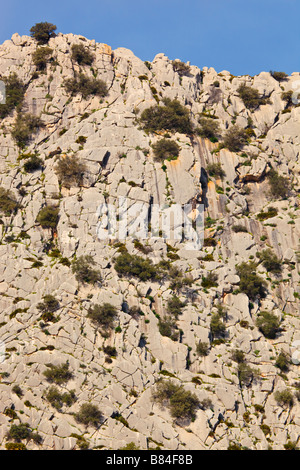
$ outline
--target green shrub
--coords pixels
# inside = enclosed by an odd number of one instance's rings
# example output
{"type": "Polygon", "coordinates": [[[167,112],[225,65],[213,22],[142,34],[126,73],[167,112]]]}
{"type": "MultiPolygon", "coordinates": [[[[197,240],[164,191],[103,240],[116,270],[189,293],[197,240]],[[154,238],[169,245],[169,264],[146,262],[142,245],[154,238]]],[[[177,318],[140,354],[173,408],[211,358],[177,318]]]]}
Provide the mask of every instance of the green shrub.
{"type": "Polygon", "coordinates": [[[266,311],[262,311],[264,312],[260,312],[256,321],[256,325],[266,338],[273,339],[275,339],[276,335],[280,328],[280,320],[276,315],[266,311]]]}
{"type": "Polygon", "coordinates": [[[288,354],[283,351],[281,351],[277,357],[276,359],[275,366],[279,368],[282,372],[287,372],[289,369],[290,359],[288,354]]]}
{"type": "Polygon", "coordinates": [[[58,310],[60,307],[59,301],[52,295],[51,295],[48,294],[43,297],[43,302],[41,302],[37,305],[37,309],[42,313],[46,313],[48,312],[52,313],[58,310]]]}
{"type": "Polygon", "coordinates": [[[183,62],[179,60],[173,60],[172,62],[173,70],[181,76],[188,75],[190,71],[190,66],[183,62]]]}
{"type": "Polygon", "coordinates": [[[294,103],[293,102],[293,91],[291,90],[284,92],[281,95],[281,99],[286,102],[286,108],[290,108],[294,103]]]}
{"type": "Polygon", "coordinates": [[[286,80],[287,80],[288,76],[289,75],[284,72],[274,71],[270,71],[270,73],[274,79],[280,82],[286,80]]]}
{"type": "Polygon", "coordinates": [[[217,287],[218,285],[217,280],[218,282],[218,278],[217,274],[213,273],[214,272],[209,272],[206,277],[204,276],[202,277],[202,281],[201,283],[202,287],[207,288],[217,287]]]}
{"type": "Polygon", "coordinates": [[[217,141],[217,136],[219,133],[219,125],[217,121],[211,118],[210,118],[203,117],[199,119],[200,128],[197,128],[197,134],[201,137],[210,139],[214,141],[217,141]]]}
{"type": "Polygon", "coordinates": [[[173,417],[177,420],[193,420],[196,415],[196,410],[200,407],[200,403],[196,395],[189,391],[185,390],[183,386],[174,384],[170,381],[165,381],[163,380],[158,382],[155,391],[153,392],[153,396],[154,400],[159,402],[160,404],[169,408],[172,417],[173,417]]]}
{"type": "Polygon", "coordinates": [[[239,87],[237,91],[245,106],[252,111],[256,109],[260,106],[269,103],[269,102],[270,101],[265,98],[261,97],[258,90],[254,88],[246,86],[245,84],[244,84],[239,87]]]}
{"type": "Polygon", "coordinates": [[[139,278],[142,281],[153,280],[157,279],[158,274],[157,269],[153,264],[151,260],[142,257],[137,255],[131,255],[127,252],[120,254],[115,260],[114,266],[119,275],[129,277],[131,276],[139,278]]]}
{"type": "Polygon", "coordinates": [[[239,362],[238,365],[237,372],[240,385],[241,386],[245,385],[247,388],[258,375],[258,372],[252,369],[249,365],[244,362],[239,362]]]}
{"type": "Polygon", "coordinates": [[[115,347],[108,345],[103,347],[103,350],[105,354],[111,357],[116,357],[117,355],[117,351],[115,347]]]}
{"type": "Polygon", "coordinates": [[[272,196],[280,199],[285,198],[288,196],[290,188],[290,182],[289,178],[279,175],[277,171],[273,169],[271,169],[268,175],[268,180],[270,187],[270,192],[272,196]]]}
{"type": "Polygon", "coordinates": [[[30,439],[32,433],[31,429],[27,423],[21,423],[17,425],[16,424],[12,424],[9,430],[7,435],[8,439],[12,439],[16,441],[17,442],[19,442],[24,439],[30,439]]]}
{"type": "Polygon", "coordinates": [[[237,152],[241,150],[243,146],[247,143],[248,139],[248,136],[246,130],[236,125],[234,125],[226,131],[226,132],[223,139],[223,145],[229,150],[233,152],[237,152]]]}
{"type": "Polygon", "coordinates": [[[23,396],[23,392],[20,386],[19,385],[15,385],[12,387],[12,391],[20,398],[23,396]]]}
{"type": "Polygon", "coordinates": [[[59,181],[61,185],[69,189],[73,186],[80,186],[82,185],[84,173],[86,172],[86,167],[85,163],[81,162],[76,156],[67,156],[59,158],[59,159],[55,169],[59,181]]]}
{"type": "Polygon", "coordinates": [[[120,448],[119,450],[130,450],[130,451],[134,450],[138,450],[140,449],[133,441],[129,443],[125,446],[120,448]]]}
{"type": "Polygon", "coordinates": [[[216,163],[212,163],[207,165],[206,170],[209,176],[216,178],[218,178],[223,179],[226,175],[225,171],[223,170],[220,162],[216,163]]]}
{"type": "Polygon", "coordinates": [[[237,225],[232,226],[232,230],[236,233],[242,233],[240,232],[247,233],[248,233],[248,231],[246,227],[242,225],[237,224],[237,225]]]}
{"type": "Polygon", "coordinates": [[[288,389],[283,389],[285,390],[275,392],[274,397],[278,404],[279,405],[283,407],[292,407],[294,403],[294,400],[292,392],[288,389]]]}
{"type": "Polygon", "coordinates": [[[154,155],[154,159],[157,161],[162,161],[166,159],[171,160],[172,160],[176,159],[179,155],[180,148],[177,143],[169,139],[164,138],[157,142],[157,143],[153,145],[154,155]]]}
{"type": "Polygon", "coordinates": [[[12,451],[16,450],[17,451],[27,450],[27,449],[25,445],[26,444],[20,443],[9,442],[5,444],[5,448],[8,450],[12,451]]]}
{"type": "Polygon", "coordinates": [[[95,265],[95,263],[91,255],[85,255],[78,258],[72,261],[72,271],[75,275],[77,281],[83,283],[94,284],[101,281],[102,279],[100,271],[96,270],[91,267],[95,265]]]}
{"type": "Polygon", "coordinates": [[[276,255],[269,247],[268,249],[266,249],[261,252],[257,253],[257,255],[266,269],[267,271],[272,273],[277,274],[281,273],[282,269],[281,261],[280,260],[276,255]]]}
{"type": "Polygon", "coordinates": [[[192,134],[192,126],[189,115],[189,111],[177,100],[172,100],[166,97],[163,101],[164,105],[156,105],[144,110],[141,115],[140,122],[144,129],[149,132],[153,132],[165,130],[187,134],[192,134]]]}
{"type": "Polygon", "coordinates": [[[46,47],[38,47],[32,55],[33,62],[37,69],[37,70],[42,71],[46,69],[49,59],[52,54],[53,50],[52,48],[46,46],[46,47]]]}
{"type": "Polygon", "coordinates": [[[245,360],[245,355],[243,351],[241,350],[236,349],[232,352],[231,356],[232,360],[238,363],[239,364],[243,363],[245,360]]]}
{"type": "Polygon", "coordinates": [[[268,220],[266,219],[272,218],[278,215],[278,211],[277,209],[273,207],[269,207],[266,212],[262,211],[257,215],[257,219],[261,221],[268,220]]]}
{"type": "Polygon", "coordinates": [[[69,370],[69,363],[67,362],[59,366],[55,366],[52,364],[47,364],[48,369],[44,372],[44,376],[46,377],[47,381],[51,383],[55,383],[59,385],[63,384],[69,381],[73,376],[72,372],[70,371],[69,370]]]}
{"type": "Polygon", "coordinates": [[[41,23],[37,23],[30,29],[31,37],[32,37],[37,41],[39,45],[43,45],[48,43],[50,39],[56,36],[55,32],[57,28],[54,24],[46,22],[39,22],[41,23]]]}
{"type": "Polygon", "coordinates": [[[15,199],[11,191],[6,189],[2,187],[0,187],[0,212],[7,216],[8,216],[16,212],[19,206],[19,205],[15,199]]]}
{"type": "Polygon", "coordinates": [[[104,81],[96,78],[91,78],[81,73],[75,75],[75,78],[67,79],[64,84],[66,91],[73,96],[80,93],[84,100],[91,96],[95,96],[104,97],[107,95],[108,91],[107,87],[104,81]]]}
{"type": "Polygon", "coordinates": [[[81,405],[79,412],[75,414],[75,418],[77,422],[83,424],[87,426],[90,425],[96,427],[100,425],[103,418],[102,412],[101,412],[97,406],[89,403],[86,403],[81,405]]]}
{"type": "Polygon", "coordinates": [[[96,304],[90,307],[88,311],[87,318],[91,319],[96,325],[106,328],[112,328],[115,320],[117,316],[117,308],[112,305],[108,303],[104,303],[103,305],[96,304]]]}
{"type": "Polygon", "coordinates": [[[226,332],[226,328],[222,317],[221,317],[219,313],[213,313],[211,318],[210,325],[210,330],[213,337],[225,337],[226,332]]]}
{"type": "Polygon", "coordinates": [[[45,396],[46,400],[55,408],[60,411],[63,406],[63,405],[70,406],[76,401],[76,399],[74,391],[67,392],[61,393],[60,392],[57,387],[53,386],[51,386],[47,392],[45,396]]]}
{"type": "Polygon", "coordinates": [[[261,277],[256,274],[256,269],[257,265],[252,260],[248,263],[244,262],[236,267],[237,273],[240,278],[240,282],[239,287],[240,291],[244,293],[248,296],[250,300],[254,301],[256,298],[260,298],[265,297],[265,281],[261,277]]]}
{"type": "Polygon", "coordinates": [[[159,331],[159,333],[163,336],[169,337],[172,341],[177,341],[179,337],[179,333],[178,328],[174,319],[169,317],[167,317],[163,319],[159,319],[158,327],[159,331]]]}
{"type": "Polygon", "coordinates": [[[22,81],[18,79],[16,73],[11,73],[8,78],[2,78],[5,85],[6,94],[6,98],[5,103],[0,105],[0,118],[3,119],[7,116],[14,110],[17,109],[19,112],[23,103],[25,91],[25,86],[22,81]]]}
{"type": "Polygon", "coordinates": [[[72,59],[80,65],[92,65],[93,62],[95,58],[94,54],[91,53],[87,47],[86,47],[82,44],[73,44],[71,48],[71,55],[72,59]]]}
{"type": "Polygon", "coordinates": [[[176,296],[175,295],[167,301],[167,312],[175,318],[176,318],[182,313],[182,309],[185,305],[185,303],[180,301],[180,299],[176,296]]]}
{"type": "Polygon", "coordinates": [[[54,206],[46,206],[39,211],[36,221],[44,228],[48,228],[55,229],[58,223],[59,217],[59,208],[54,206]]]}
{"type": "Polygon", "coordinates": [[[196,352],[198,355],[203,357],[208,355],[209,353],[209,344],[206,342],[199,341],[199,342],[196,347],[196,352]]]}
{"type": "Polygon", "coordinates": [[[43,160],[37,156],[36,155],[32,155],[25,163],[23,167],[26,172],[29,173],[42,169],[43,165],[43,160]]]}
{"type": "Polygon", "coordinates": [[[29,113],[18,113],[14,126],[11,132],[12,136],[20,148],[24,148],[28,143],[32,135],[38,131],[43,125],[43,123],[40,118],[29,113]]]}

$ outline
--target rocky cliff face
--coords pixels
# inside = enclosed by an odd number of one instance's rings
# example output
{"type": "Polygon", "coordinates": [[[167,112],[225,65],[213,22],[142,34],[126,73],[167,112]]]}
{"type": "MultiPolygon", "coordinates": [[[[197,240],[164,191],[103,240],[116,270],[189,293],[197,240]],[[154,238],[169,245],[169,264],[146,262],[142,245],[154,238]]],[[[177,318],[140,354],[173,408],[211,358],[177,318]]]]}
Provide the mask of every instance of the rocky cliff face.
{"type": "Polygon", "coordinates": [[[32,57],[37,48],[35,39],[17,34],[0,46],[0,74],[3,80],[14,73],[26,88],[23,104],[2,119],[0,138],[0,171],[1,201],[9,198],[17,204],[13,211],[1,208],[0,281],[1,300],[0,327],[2,351],[0,370],[0,447],[15,441],[14,429],[26,422],[33,434],[20,439],[30,449],[72,449],[81,447],[119,449],[128,445],[146,449],[226,449],[230,448],[279,449],[297,444],[299,433],[299,367],[297,363],[300,295],[299,276],[299,184],[300,112],[295,93],[299,89],[300,74],[296,73],[280,81],[265,71],[257,76],[233,77],[229,72],[191,66],[181,69],[162,53],[146,64],[125,48],[116,49],[70,34],[51,38],[48,45],[52,50],[45,67],[38,71],[32,57]],[[100,240],[97,234],[99,204],[115,204],[120,197],[147,204],[203,204],[205,208],[204,246],[198,251],[185,250],[185,244],[157,238],[138,241],[100,240]],[[166,98],[178,100],[188,111],[194,132],[146,132],[140,119],[144,110],[163,103],[166,98]],[[115,260],[124,253],[151,261],[157,271],[160,262],[167,259],[165,275],[140,278],[133,272],[126,276],[116,270],[115,260]],[[69,93],[64,83],[80,73],[105,81],[108,92],[103,96],[69,93]],[[80,182],[64,185],[56,164],[70,156],[83,164],[80,182]],[[22,145],[14,133],[18,114],[38,117],[42,122],[22,145]],[[157,385],[185,389],[187,401],[195,400],[195,410],[186,411],[180,402],[175,411],[173,398],[157,394],[157,385]],[[165,135],[179,146],[179,158],[156,161],[154,147],[165,135]],[[247,141],[234,151],[222,144],[227,130],[247,129],[247,141]],[[90,269],[102,276],[93,283],[78,275],[73,262],[89,255],[90,269]],[[114,306],[113,324],[98,324],[90,317],[94,306],[114,306]],[[94,54],[92,65],[80,65],[72,58],[71,47],[80,44],[94,54]],[[241,98],[241,84],[256,90],[264,100],[254,106],[241,98]],[[44,207],[58,208],[58,223],[51,226],[41,223],[40,212],[44,207]],[[198,119],[218,123],[217,138],[206,139],[198,119]],[[88,420],[81,419],[86,403],[103,413],[96,425],[90,417],[96,410],[85,410],[88,420]],[[64,371],[50,377],[49,371],[66,364],[64,371]],[[67,367],[71,377],[64,377],[67,367]]]}

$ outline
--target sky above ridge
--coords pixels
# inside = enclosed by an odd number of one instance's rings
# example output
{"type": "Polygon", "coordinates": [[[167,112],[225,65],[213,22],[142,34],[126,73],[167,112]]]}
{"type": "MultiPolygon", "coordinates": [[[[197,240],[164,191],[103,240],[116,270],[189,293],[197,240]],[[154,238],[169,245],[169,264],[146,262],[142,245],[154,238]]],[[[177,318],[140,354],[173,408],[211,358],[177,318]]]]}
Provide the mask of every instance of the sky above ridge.
{"type": "Polygon", "coordinates": [[[78,34],[101,43],[109,44],[113,49],[124,47],[129,49],[142,60],[152,61],[155,55],[162,52],[172,60],[176,58],[202,68],[206,66],[215,68],[218,73],[225,69],[236,75],[255,75],[263,71],[283,71],[289,74],[300,71],[300,0],[175,0],[53,0],[46,2],[31,0],[12,0],[1,4],[0,44],[16,33],[29,35],[30,27],[39,22],[47,21],[57,25],[57,32],[78,34]]]}

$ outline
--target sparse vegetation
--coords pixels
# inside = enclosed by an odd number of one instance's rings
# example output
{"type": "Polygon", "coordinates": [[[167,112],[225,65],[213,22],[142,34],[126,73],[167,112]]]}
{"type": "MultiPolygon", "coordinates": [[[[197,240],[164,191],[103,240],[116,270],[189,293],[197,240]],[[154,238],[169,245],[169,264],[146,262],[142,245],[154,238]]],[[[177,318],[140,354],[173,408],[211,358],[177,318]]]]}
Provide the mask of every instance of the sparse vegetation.
{"type": "Polygon", "coordinates": [[[277,199],[283,199],[287,197],[289,193],[290,189],[290,181],[288,177],[285,177],[281,175],[279,175],[277,171],[273,169],[271,169],[268,175],[268,180],[270,187],[270,191],[271,195],[277,199]]]}
{"type": "Polygon", "coordinates": [[[46,378],[48,382],[58,384],[56,385],[61,385],[67,383],[73,376],[72,372],[69,369],[69,364],[67,361],[66,363],[56,366],[52,364],[47,364],[45,365],[49,368],[44,371],[44,375],[46,378]]]}
{"type": "Polygon", "coordinates": [[[72,59],[80,65],[92,65],[93,62],[95,58],[94,54],[91,53],[87,47],[86,47],[82,44],[73,44],[71,48],[71,55],[72,59]]]}
{"type": "Polygon", "coordinates": [[[83,178],[86,171],[86,165],[78,157],[74,156],[65,156],[59,158],[58,162],[55,168],[55,170],[61,185],[69,189],[74,186],[81,186],[83,182],[83,178]]]}
{"type": "Polygon", "coordinates": [[[108,303],[104,303],[103,305],[96,304],[90,307],[88,311],[87,318],[91,319],[93,323],[94,323],[98,326],[108,329],[113,327],[113,324],[117,316],[117,308],[112,305],[108,303]]]}
{"type": "Polygon", "coordinates": [[[173,60],[172,62],[173,70],[179,74],[181,76],[188,75],[190,71],[190,66],[187,64],[179,60],[173,60]]]}
{"type": "Polygon", "coordinates": [[[153,399],[163,406],[167,406],[169,409],[172,417],[181,422],[184,420],[193,420],[195,417],[195,413],[197,409],[201,405],[196,395],[184,389],[183,385],[177,385],[171,381],[166,381],[162,380],[157,383],[155,391],[153,393],[153,399]]]}
{"type": "Polygon", "coordinates": [[[75,414],[75,418],[77,422],[85,425],[86,426],[92,426],[97,427],[100,425],[103,418],[103,414],[102,413],[97,406],[90,403],[86,403],[81,405],[80,410],[75,414]]]}
{"type": "Polygon", "coordinates": [[[209,176],[219,179],[223,179],[226,175],[226,174],[222,167],[220,162],[216,163],[211,163],[207,165],[206,170],[209,176]]]}
{"type": "Polygon", "coordinates": [[[157,105],[146,109],[141,113],[140,122],[143,128],[148,132],[154,133],[162,130],[187,134],[192,134],[192,126],[189,115],[189,111],[177,100],[172,100],[166,97],[163,101],[164,105],[157,105]]]}
{"type": "Polygon", "coordinates": [[[0,105],[0,118],[3,119],[10,114],[16,109],[19,112],[21,109],[23,103],[25,91],[25,86],[21,80],[18,77],[16,73],[12,73],[7,77],[2,78],[5,85],[6,92],[6,96],[5,103],[0,105]]]}
{"type": "Polygon", "coordinates": [[[83,283],[94,284],[98,282],[101,282],[102,278],[100,271],[93,269],[95,262],[91,255],[83,255],[72,261],[72,271],[75,275],[78,282],[83,283]]]}
{"type": "Polygon", "coordinates": [[[75,392],[73,391],[61,393],[56,386],[51,386],[47,392],[45,396],[46,400],[55,408],[60,411],[64,405],[69,406],[71,406],[76,400],[75,392]]]}
{"type": "Polygon", "coordinates": [[[47,228],[56,229],[57,223],[58,225],[59,215],[59,208],[54,206],[49,205],[41,209],[38,214],[36,219],[37,223],[41,225],[42,227],[43,228],[47,228]]]}
{"type": "Polygon", "coordinates": [[[226,131],[226,132],[223,139],[223,145],[229,150],[233,152],[237,152],[241,150],[243,146],[247,143],[248,139],[248,136],[246,130],[236,125],[234,125],[226,131]]]}
{"type": "Polygon", "coordinates": [[[47,46],[43,47],[38,47],[32,55],[33,62],[36,67],[38,71],[44,71],[46,68],[53,51],[53,49],[47,46]]]}
{"type": "Polygon", "coordinates": [[[38,131],[44,124],[40,118],[29,113],[18,113],[14,126],[11,132],[12,136],[16,142],[18,146],[23,149],[28,144],[30,139],[34,133],[38,132],[38,131]]]}
{"type": "Polygon", "coordinates": [[[213,142],[217,142],[218,138],[217,137],[220,131],[218,122],[214,119],[206,117],[203,117],[199,119],[200,128],[197,128],[197,133],[200,137],[209,139],[213,142]]]}
{"type": "Polygon", "coordinates": [[[240,282],[239,287],[241,292],[245,293],[252,301],[256,299],[265,297],[265,287],[266,283],[260,276],[256,274],[256,270],[257,266],[255,262],[251,261],[248,263],[244,262],[236,267],[237,273],[240,278],[240,282]]]}
{"type": "Polygon", "coordinates": [[[19,205],[11,191],[6,189],[2,187],[0,187],[0,212],[7,216],[8,216],[16,212],[19,206],[19,205]]]}
{"type": "Polygon", "coordinates": [[[259,313],[256,321],[256,325],[266,338],[273,339],[275,339],[276,335],[278,332],[280,328],[280,319],[274,314],[270,312],[264,311],[263,311],[259,313]]]}
{"type": "Polygon", "coordinates": [[[142,257],[137,255],[130,255],[127,251],[119,255],[115,260],[114,266],[119,275],[129,277],[131,276],[139,278],[142,281],[153,280],[157,279],[157,275],[158,275],[156,267],[153,264],[151,260],[142,257]]]}
{"type": "Polygon", "coordinates": [[[36,155],[32,155],[24,164],[23,168],[27,173],[31,173],[35,171],[40,170],[43,168],[43,160],[36,155]]]}
{"type": "Polygon", "coordinates": [[[77,74],[76,73],[74,78],[67,79],[64,84],[66,91],[73,96],[80,94],[84,100],[92,96],[97,96],[101,98],[105,97],[107,95],[108,91],[106,84],[102,79],[91,78],[81,73],[77,74]]]}
{"type": "Polygon", "coordinates": [[[162,161],[166,159],[171,160],[176,159],[179,155],[180,148],[178,144],[176,142],[165,138],[160,140],[155,144],[153,145],[154,157],[155,161],[162,161]]]}
{"type": "Polygon", "coordinates": [[[287,80],[288,76],[289,75],[284,72],[276,71],[270,71],[270,73],[274,79],[280,82],[287,80]]]}
{"type": "Polygon", "coordinates": [[[262,105],[270,103],[269,102],[269,100],[263,97],[261,97],[258,90],[252,87],[247,86],[244,84],[237,89],[239,95],[246,107],[252,111],[253,111],[262,105]]]}
{"type": "Polygon", "coordinates": [[[276,255],[269,247],[261,252],[257,253],[257,255],[265,268],[269,272],[273,273],[274,274],[280,274],[282,270],[282,265],[280,260],[276,255]]]}

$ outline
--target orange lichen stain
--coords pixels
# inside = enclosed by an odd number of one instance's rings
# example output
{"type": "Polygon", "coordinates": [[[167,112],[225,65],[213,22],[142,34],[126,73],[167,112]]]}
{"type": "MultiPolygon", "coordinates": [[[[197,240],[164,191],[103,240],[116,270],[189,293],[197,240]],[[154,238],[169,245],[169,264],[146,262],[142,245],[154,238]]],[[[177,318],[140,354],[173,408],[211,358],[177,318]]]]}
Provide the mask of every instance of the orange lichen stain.
{"type": "Polygon", "coordinates": [[[111,46],[110,46],[106,44],[101,44],[100,50],[98,51],[102,54],[112,55],[112,51],[111,46]]]}
{"type": "Polygon", "coordinates": [[[208,184],[208,188],[211,189],[215,189],[215,185],[213,181],[209,181],[208,184]]]}
{"type": "Polygon", "coordinates": [[[177,159],[168,161],[168,162],[171,167],[175,167],[179,165],[180,163],[179,156],[177,159]]]}

